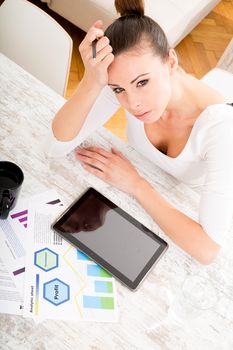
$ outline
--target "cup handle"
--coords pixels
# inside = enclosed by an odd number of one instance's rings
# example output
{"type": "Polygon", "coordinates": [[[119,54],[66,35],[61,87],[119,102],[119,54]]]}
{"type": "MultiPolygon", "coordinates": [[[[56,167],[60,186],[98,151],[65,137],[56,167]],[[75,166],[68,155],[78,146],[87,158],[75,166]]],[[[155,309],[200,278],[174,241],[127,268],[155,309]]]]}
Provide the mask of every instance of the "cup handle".
{"type": "Polygon", "coordinates": [[[8,216],[10,209],[11,202],[9,197],[7,196],[3,196],[2,199],[2,203],[0,215],[1,219],[6,219],[8,216]]]}

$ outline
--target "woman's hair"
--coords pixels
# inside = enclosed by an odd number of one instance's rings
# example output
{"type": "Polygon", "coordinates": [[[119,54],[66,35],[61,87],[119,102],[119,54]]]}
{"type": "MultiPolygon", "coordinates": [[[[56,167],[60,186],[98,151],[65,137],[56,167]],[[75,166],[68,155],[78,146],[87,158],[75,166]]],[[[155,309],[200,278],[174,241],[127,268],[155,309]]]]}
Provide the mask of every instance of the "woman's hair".
{"type": "Polygon", "coordinates": [[[169,45],[165,34],[161,27],[153,20],[149,17],[144,15],[144,0],[115,0],[115,5],[117,12],[122,16],[117,19],[106,29],[105,34],[109,39],[115,56],[123,52],[136,47],[140,48],[141,44],[145,43],[151,47],[155,54],[165,61],[168,56],[169,45]]]}

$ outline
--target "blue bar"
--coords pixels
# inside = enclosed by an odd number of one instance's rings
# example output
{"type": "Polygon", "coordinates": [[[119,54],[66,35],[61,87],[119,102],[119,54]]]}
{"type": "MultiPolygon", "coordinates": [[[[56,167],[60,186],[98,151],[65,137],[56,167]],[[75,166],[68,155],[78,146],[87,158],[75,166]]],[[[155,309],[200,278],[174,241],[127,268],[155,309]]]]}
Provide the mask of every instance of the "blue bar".
{"type": "Polygon", "coordinates": [[[91,276],[107,278],[111,278],[112,277],[111,274],[104,269],[100,266],[96,264],[94,265],[88,264],[87,267],[87,275],[91,276]]]}
{"type": "Polygon", "coordinates": [[[83,307],[86,308],[91,308],[100,309],[102,308],[101,303],[101,298],[99,297],[89,296],[85,296],[84,294],[83,299],[83,307]]]}
{"type": "Polygon", "coordinates": [[[88,256],[84,253],[81,251],[77,249],[77,256],[78,260],[90,260],[88,256]]]}
{"type": "Polygon", "coordinates": [[[102,270],[100,266],[96,265],[87,265],[87,275],[90,276],[94,276],[98,277],[96,276],[100,277],[101,275],[101,270],[102,270]]]}
{"type": "Polygon", "coordinates": [[[95,281],[95,292],[100,293],[111,293],[113,292],[112,283],[113,282],[103,281],[95,281]]]}

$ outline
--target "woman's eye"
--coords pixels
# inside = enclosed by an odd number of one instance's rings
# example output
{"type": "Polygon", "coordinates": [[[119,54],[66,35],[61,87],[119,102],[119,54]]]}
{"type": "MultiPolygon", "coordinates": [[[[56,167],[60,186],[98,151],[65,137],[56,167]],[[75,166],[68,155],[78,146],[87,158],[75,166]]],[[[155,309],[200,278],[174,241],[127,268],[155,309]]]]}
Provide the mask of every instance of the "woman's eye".
{"type": "Polygon", "coordinates": [[[113,91],[114,93],[118,94],[122,92],[124,90],[121,88],[114,88],[113,91]]]}
{"type": "Polygon", "coordinates": [[[140,86],[138,87],[143,86],[147,84],[149,80],[147,79],[143,80],[142,80],[137,83],[137,86],[140,86]]]}

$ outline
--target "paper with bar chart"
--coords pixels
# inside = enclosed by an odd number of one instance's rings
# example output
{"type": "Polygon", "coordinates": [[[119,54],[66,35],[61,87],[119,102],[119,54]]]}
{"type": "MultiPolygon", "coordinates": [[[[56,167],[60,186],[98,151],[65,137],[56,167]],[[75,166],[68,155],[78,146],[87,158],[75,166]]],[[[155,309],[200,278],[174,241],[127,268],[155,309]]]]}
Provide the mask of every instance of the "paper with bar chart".
{"type": "Polygon", "coordinates": [[[21,210],[22,207],[25,208],[26,204],[23,200],[12,214],[10,214],[7,220],[0,220],[0,240],[2,249],[1,250],[1,257],[13,279],[16,286],[19,291],[20,295],[23,296],[24,281],[25,263],[25,259],[26,253],[25,246],[28,233],[25,223],[19,221],[19,218],[22,219],[27,218],[27,214],[25,214],[18,218],[16,213],[25,212],[27,210],[21,210]]]}
{"type": "Polygon", "coordinates": [[[31,236],[31,234],[28,228],[28,220],[30,212],[29,205],[30,202],[38,203],[42,203],[49,208],[52,206],[57,206],[62,208],[63,205],[59,199],[57,193],[53,189],[25,199],[19,198],[17,205],[10,213],[10,214],[6,220],[0,220],[0,237],[1,259],[0,267],[1,273],[0,280],[1,284],[0,297],[0,312],[21,315],[23,308],[24,281],[25,271],[25,263],[27,246],[31,236]]]}
{"type": "Polygon", "coordinates": [[[6,220],[0,220],[0,233],[1,255],[3,261],[12,277],[17,288],[21,296],[23,296],[24,290],[24,279],[25,265],[26,251],[30,240],[31,234],[28,228],[28,223],[30,211],[29,207],[31,202],[44,205],[49,212],[50,207],[54,208],[54,205],[62,211],[63,205],[58,198],[58,194],[54,190],[50,190],[27,199],[19,199],[19,200],[16,206],[10,213],[10,214],[6,220]]]}
{"type": "Polygon", "coordinates": [[[34,318],[37,322],[46,319],[60,319],[72,321],[78,321],[80,320],[87,321],[115,322],[118,320],[118,309],[116,299],[116,291],[115,280],[111,275],[98,265],[92,261],[83,253],[59,237],[56,233],[51,230],[51,214],[54,218],[58,215],[55,207],[49,212],[45,205],[40,205],[30,211],[29,227],[34,228],[33,241],[31,241],[31,248],[28,252],[27,257],[24,296],[24,316],[34,318]],[[47,237],[54,237],[49,242],[47,237]],[[39,227],[40,233],[37,232],[39,227]]]}

